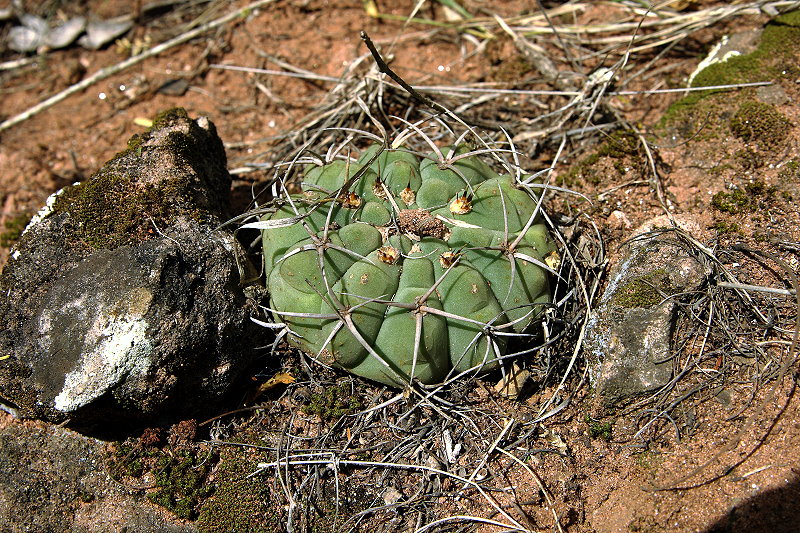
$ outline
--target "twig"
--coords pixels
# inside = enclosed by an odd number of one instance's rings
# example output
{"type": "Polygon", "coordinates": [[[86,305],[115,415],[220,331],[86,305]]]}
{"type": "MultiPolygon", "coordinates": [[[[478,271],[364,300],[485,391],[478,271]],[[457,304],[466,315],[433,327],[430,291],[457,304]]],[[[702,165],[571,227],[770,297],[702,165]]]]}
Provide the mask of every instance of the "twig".
{"type": "Polygon", "coordinates": [[[635,91],[630,90],[624,91],[611,91],[606,94],[616,96],[628,95],[626,96],[637,95],[666,94],[671,93],[684,93],[713,90],[724,90],[744,88],[768,86],[774,85],[773,81],[763,81],[761,82],[749,82],[745,83],[705,86],[682,88],[647,90],[635,91]]]}
{"type": "Polygon", "coordinates": [[[35,63],[38,59],[35,57],[28,57],[26,58],[22,58],[15,60],[8,61],[0,63],[0,71],[10,70],[31,64],[35,63]]]}
{"type": "Polygon", "coordinates": [[[224,70],[238,71],[243,72],[276,76],[281,76],[320,81],[337,83],[341,80],[336,77],[326,76],[310,72],[291,72],[284,70],[275,70],[259,68],[220,64],[210,64],[209,68],[224,70]]]}
{"type": "Polygon", "coordinates": [[[419,103],[430,107],[439,112],[448,113],[448,110],[441,105],[429,98],[421,94],[406,82],[388,66],[365,31],[360,31],[361,38],[365,43],[377,64],[380,71],[386,74],[397,83],[413,97],[419,103]]]}
{"type": "Polygon", "coordinates": [[[795,289],[789,290],[748,284],[727,282],[719,282],[716,286],[723,288],[737,289],[783,295],[786,296],[791,296],[796,294],[795,289]]]}

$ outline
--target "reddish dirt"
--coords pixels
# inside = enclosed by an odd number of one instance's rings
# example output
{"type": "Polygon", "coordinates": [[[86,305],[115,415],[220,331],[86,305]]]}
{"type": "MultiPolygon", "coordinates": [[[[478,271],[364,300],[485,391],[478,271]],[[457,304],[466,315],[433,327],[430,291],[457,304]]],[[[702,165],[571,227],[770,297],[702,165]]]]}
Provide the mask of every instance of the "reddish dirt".
{"type": "MultiPolygon", "coordinates": [[[[393,68],[414,84],[454,84],[460,81],[504,80],[510,74],[501,67],[514,49],[508,40],[493,50],[462,59],[462,48],[470,44],[454,30],[431,32],[428,26],[368,18],[360,1],[287,0],[268,5],[255,13],[104,80],[0,134],[0,227],[20,215],[35,213],[51,193],[75,181],[86,179],[143,128],[134,121],[179,104],[193,116],[209,115],[228,148],[229,169],[252,160],[269,145],[269,138],[288,131],[323,100],[331,83],[223,70],[209,66],[219,64],[278,69],[262,55],[270,53],[297,67],[325,76],[339,76],[347,64],[367,52],[358,32],[366,29],[376,43],[386,46],[395,39],[393,68]],[[190,86],[183,96],[164,95],[156,89],[175,77],[187,80],[190,86]]],[[[541,448],[553,448],[554,436],[566,444],[561,453],[535,454],[528,463],[535,476],[519,468],[510,470],[508,484],[517,487],[516,496],[527,516],[531,530],[553,530],[553,508],[565,532],[654,532],[797,531],[800,527],[800,469],[800,416],[792,369],[782,384],[768,383],[741,416],[728,420],[748,403],[752,382],[730,383],[732,399],[691,404],[692,429],[679,441],[669,432],[652,441],[657,449],[644,452],[631,437],[637,430],[635,412],[609,414],[595,405],[584,387],[567,410],[546,422],[541,448]],[[729,443],[764,394],[777,385],[778,391],[734,449],[692,479],[680,479],[729,443]],[[586,413],[615,422],[611,441],[591,437],[586,413]],[[537,485],[540,480],[554,503],[551,510],[537,485]]],[[[664,142],[659,150],[664,188],[673,212],[693,214],[707,232],[716,222],[736,221],[750,243],[762,232],[768,241],[798,242],[800,223],[794,202],[776,199],[771,208],[735,218],[710,210],[711,194],[752,181],[753,176],[724,171],[711,174],[714,144],[688,149],[684,144],[664,142]]],[[[76,48],[49,52],[31,66],[0,72],[0,118],[7,119],[89,75],[124,59],[113,45],[95,52],[76,48]]],[[[579,180],[568,185],[589,195],[606,192],[593,214],[613,259],[619,244],[637,225],[664,212],[640,169],[600,184],[579,180]]],[[[767,18],[745,17],[695,33],[680,53],[658,59],[652,68],[664,81],[639,80],[627,88],[650,88],[679,83],[696,65],[701,51],[735,25],[738,30],[761,27],[767,18]]],[[[676,97],[614,98],[612,104],[623,117],[648,129],[676,97]]],[[[798,127],[793,127],[789,144],[752,172],[769,185],[797,189],[796,183],[779,184],[779,163],[798,155],[798,127]]],[[[176,34],[176,24],[192,20],[196,13],[184,20],[154,19],[133,29],[130,39],[149,37],[156,43],[176,34]]],[[[130,2],[92,0],[62,9],[63,14],[91,12],[103,18],[127,13],[130,2]]],[[[619,13],[605,5],[581,14],[581,22],[614,20],[619,13]]],[[[412,10],[412,1],[379,4],[382,12],[403,18],[412,10]]],[[[592,147],[579,144],[568,146],[562,175],[592,147]]],[[[490,516],[483,501],[464,508],[445,500],[442,508],[490,516]]],[[[424,3],[420,17],[443,21],[444,16],[438,3],[424,3]]],[[[515,415],[535,410],[544,393],[508,409],[515,415]]],[[[267,175],[258,172],[237,177],[235,186],[247,189],[267,175]]],[[[531,6],[515,1],[491,7],[512,16],[531,6]]],[[[749,283],[776,284],[780,277],[754,271],[749,283]]],[[[800,123],[797,106],[790,101],[779,106],[795,125],[800,123]]],[[[214,3],[216,17],[243,2],[214,3]]],[[[742,140],[726,139],[729,154],[746,147],[742,140]]],[[[470,9],[488,6],[476,1],[462,3],[470,9]]],[[[8,247],[0,250],[0,265],[8,258],[8,247]]],[[[12,52],[4,52],[2,61],[18,58],[12,52]]],[[[717,234],[718,243],[733,238],[717,234]]],[[[500,457],[498,467],[509,463],[500,457]]]]}

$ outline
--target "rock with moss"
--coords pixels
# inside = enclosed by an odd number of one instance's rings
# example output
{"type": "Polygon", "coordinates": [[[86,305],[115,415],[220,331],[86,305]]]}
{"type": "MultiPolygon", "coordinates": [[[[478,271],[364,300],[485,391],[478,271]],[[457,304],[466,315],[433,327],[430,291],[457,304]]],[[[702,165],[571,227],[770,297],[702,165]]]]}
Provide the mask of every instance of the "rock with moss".
{"type": "Polygon", "coordinates": [[[677,134],[688,139],[715,141],[723,140],[731,133],[763,150],[780,153],[775,147],[783,142],[792,123],[773,106],[789,102],[789,94],[782,88],[784,80],[792,84],[800,74],[796,58],[796,50],[800,49],[800,10],[776,17],[761,30],[736,33],[725,37],[715,45],[710,55],[702,61],[690,78],[691,87],[712,87],[755,82],[771,82],[773,85],[732,92],[724,89],[713,89],[693,92],[671,104],[660,121],[660,127],[670,134],[677,134]],[[744,107],[734,112],[737,116],[731,120],[731,106],[740,106],[744,107]],[[749,103],[755,99],[760,103],[749,103]]]}
{"type": "Polygon", "coordinates": [[[133,138],[128,146],[87,181],[65,189],[54,195],[21,235],[0,278],[0,286],[6,297],[0,304],[0,317],[5,325],[0,335],[0,401],[25,416],[60,422],[68,420],[76,427],[102,426],[134,419],[164,419],[207,411],[218,405],[242,368],[246,366],[263,332],[248,321],[251,302],[244,294],[240,269],[245,263],[243,251],[231,233],[215,229],[226,218],[231,179],[227,171],[223,146],[208,118],[190,119],[182,108],[160,113],[150,130],[133,138]]]}
{"type": "Polygon", "coordinates": [[[72,532],[125,531],[129,533],[148,533],[152,532],[187,533],[197,531],[195,526],[164,512],[146,498],[144,491],[136,490],[114,480],[106,460],[106,444],[96,439],[86,437],[67,429],[36,422],[24,422],[10,420],[10,416],[0,413],[0,531],[72,532]]]}
{"type": "MultiPolygon", "coordinates": [[[[611,404],[651,391],[666,384],[672,378],[671,340],[676,318],[678,299],[681,294],[697,289],[705,278],[706,273],[703,267],[689,252],[673,230],[670,221],[665,217],[659,217],[643,224],[623,248],[623,254],[611,271],[608,285],[587,327],[585,348],[591,382],[599,399],[604,403],[611,404]]],[[[700,233],[699,225],[687,217],[677,219],[678,227],[693,234],[700,233]]]]}

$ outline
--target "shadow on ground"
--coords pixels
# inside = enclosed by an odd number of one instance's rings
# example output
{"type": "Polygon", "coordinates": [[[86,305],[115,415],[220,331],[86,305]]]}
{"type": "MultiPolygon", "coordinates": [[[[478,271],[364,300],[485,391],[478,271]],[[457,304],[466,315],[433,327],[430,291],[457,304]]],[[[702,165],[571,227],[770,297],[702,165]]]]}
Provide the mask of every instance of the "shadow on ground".
{"type": "Polygon", "coordinates": [[[730,533],[739,532],[760,533],[795,533],[800,531],[800,478],[796,477],[780,488],[766,491],[755,496],[735,503],[730,509],[727,514],[706,530],[705,533],[730,533]]]}

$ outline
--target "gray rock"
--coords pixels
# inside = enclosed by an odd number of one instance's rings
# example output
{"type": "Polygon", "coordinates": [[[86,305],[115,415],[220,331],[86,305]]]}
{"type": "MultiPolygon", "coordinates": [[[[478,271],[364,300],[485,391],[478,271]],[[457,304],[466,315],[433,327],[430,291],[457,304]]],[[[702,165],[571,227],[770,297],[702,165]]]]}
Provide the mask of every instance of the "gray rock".
{"type": "Polygon", "coordinates": [[[733,57],[744,55],[754,52],[757,48],[763,30],[755,29],[723,36],[721,40],[714,45],[707,55],[698,65],[695,71],[689,76],[688,85],[691,86],[695,77],[706,68],[714,64],[724,62],[733,57]]]}
{"type": "Polygon", "coordinates": [[[20,52],[31,52],[36,50],[42,43],[48,31],[48,25],[46,21],[40,17],[28,14],[24,14],[20,16],[21,26],[12,27],[9,31],[8,38],[8,45],[12,50],[20,52]]]}
{"type": "Polygon", "coordinates": [[[778,85],[770,85],[772,86],[758,87],[756,90],[756,95],[759,100],[765,103],[778,106],[785,104],[791,100],[791,99],[784,89],[778,85]]]}
{"type": "Polygon", "coordinates": [[[83,17],[75,17],[70,19],[63,24],[50,30],[47,34],[45,40],[45,44],[50,48],[57,49],[66,47],[73,43],[84,30],[86,26],[86,19],[83,17]]]}
{"type": "MultiPolygon", "coordinates": [[[[675,296],[699,288],[707,274],[702,266],[688,251],[687,245],[679,240],[673,232],[656,229],[672,227],[666,217],[660,217],[645,224],[624,247],[622,256],[610,272],[609,283],[587,326],[584,348],[589,364],[590,381],[602,403],[611,404],[657,389],[668,383],[673,374],[673,363],[671,359],[672,338],[676,317],[677,302],[675,296]]],[[[699,228],[688,219],[677,220],[686,232],[697,234],[699,228]]]]}
{"type": "Polygon", "coordinates": [[[236,378],[252,360],[255,347],[263,344],[263,330],[248,320],[253,303],[243,294],[239,266],[248,264],[244,252],[231,233],[214,229],[225,218],[230,186],[224,151],[212,124],[206,119],[190,120],[182,109],[161,115],[152,130],[131,140],[130,145],[85,183],[69,188],[56,196],[24,232],[0,278],[0,289],[7,296],[0,304],[0,317],[5,327],[0,333],[0,352],[7,357],[0,362],[0,401],[16,409],[22,416],[42,418],[54,422],[69,420],[74,427],[104,426],[134,420],[157,423],[184,416],[200,416],[218,407],[236,378]]]}
{"type": "Polygon", "coordinates": [[[92,21],[85,26],[86,34],[79,39],[78,43],[86,49],[96,50],[125,33],[133,26],[133,21],[128,19],[114,19],[116,20],[98,21],[92,21]]]}
{"type": "Polygon", "coordinates": [[[0,531],[11,533],[34,531],[63,531],[80,532],[125,531],[131,533],[168,532],[191,532],[196,530],[192,525],[179,521],[146,500],[140,491],[131,490],[113,480],[107,469],[105,458],[105,444],[101,441],[79,435],[69,430],[39,423],[12,421],[10,416],[0,413],[0,531]]]}

